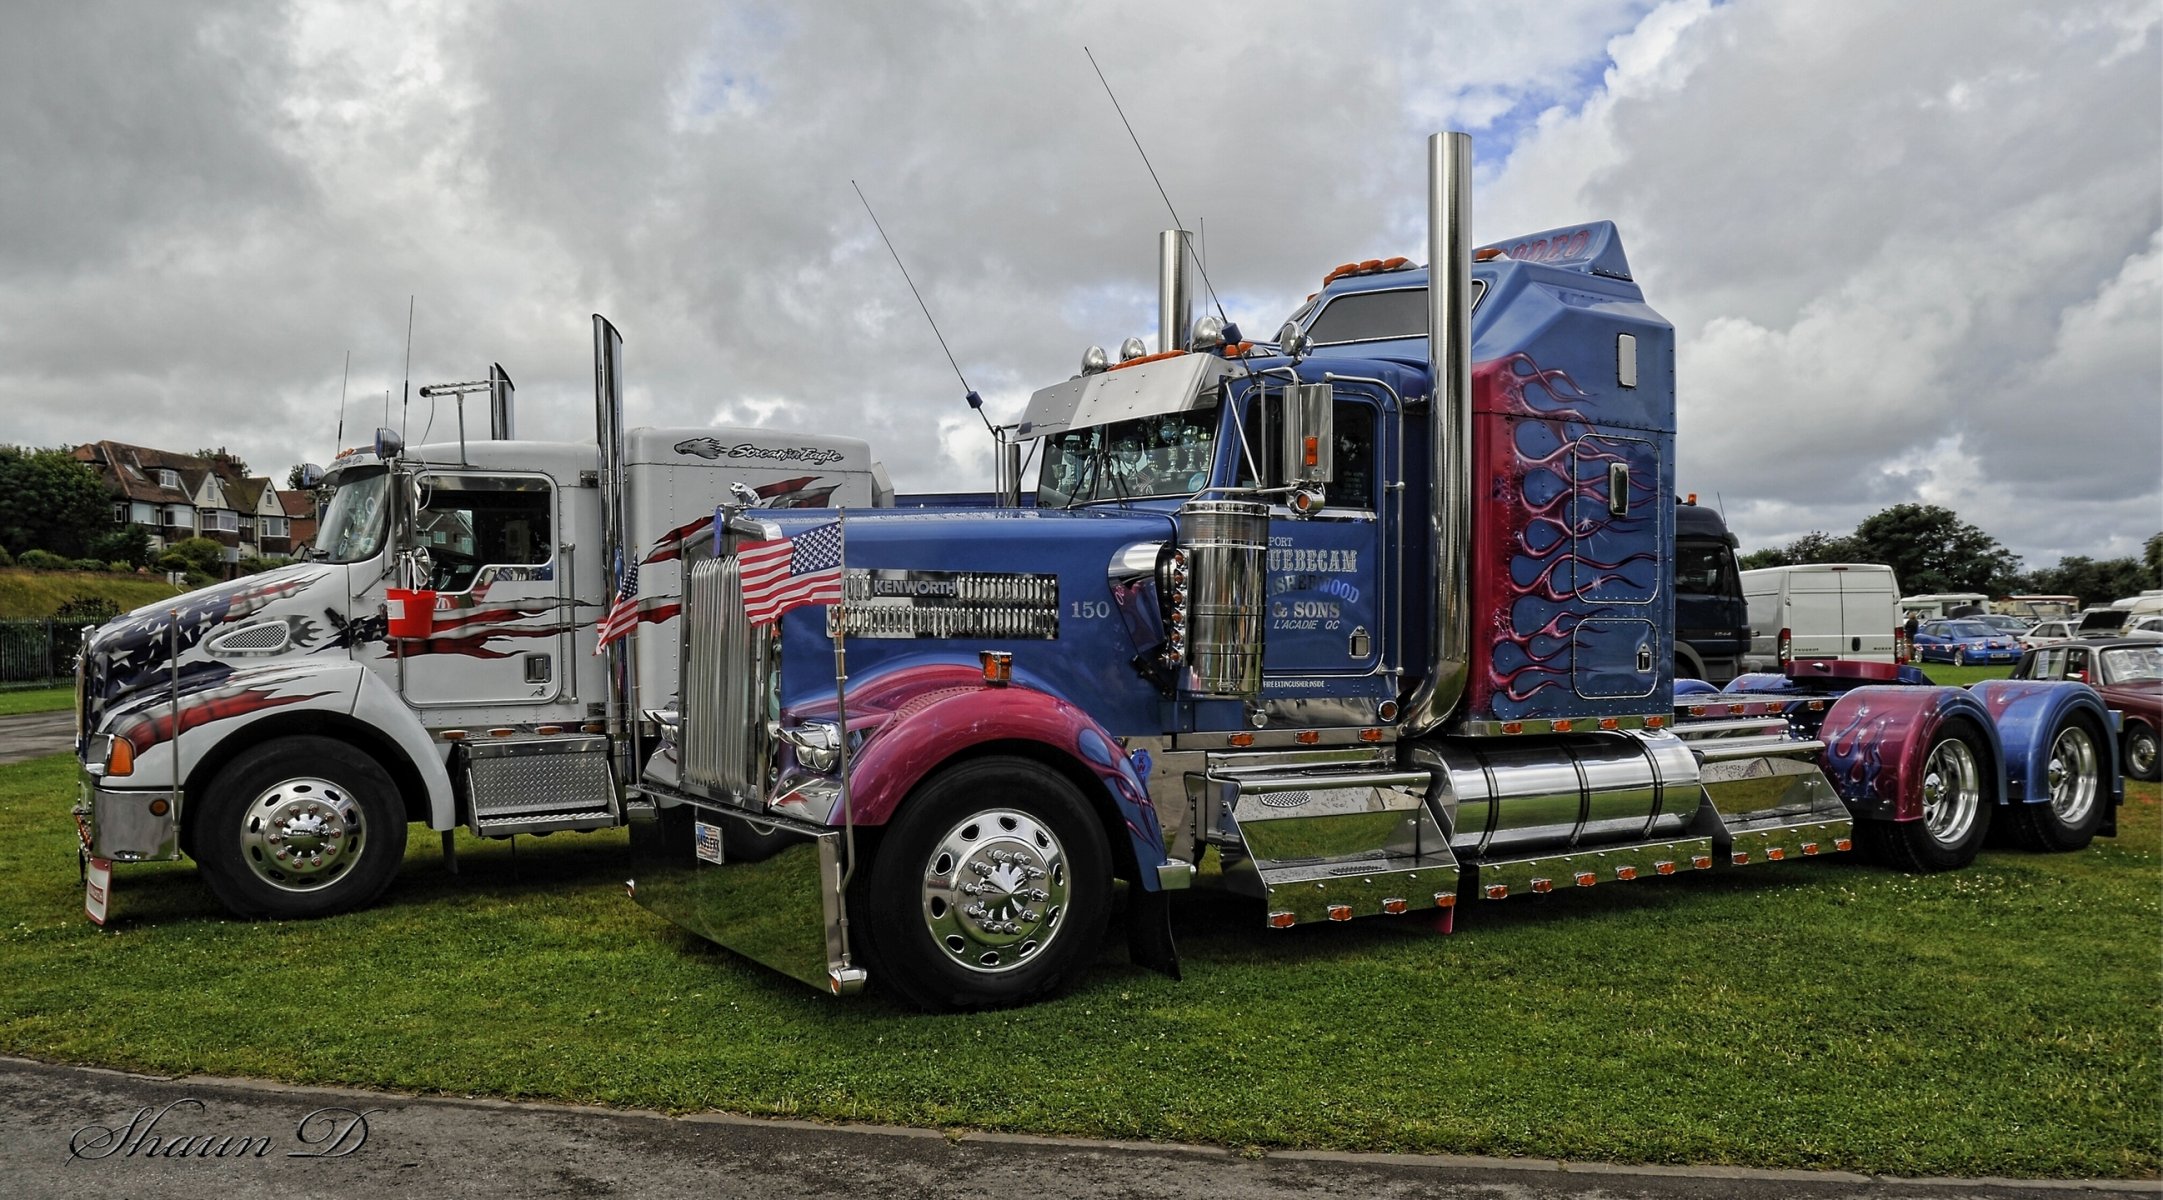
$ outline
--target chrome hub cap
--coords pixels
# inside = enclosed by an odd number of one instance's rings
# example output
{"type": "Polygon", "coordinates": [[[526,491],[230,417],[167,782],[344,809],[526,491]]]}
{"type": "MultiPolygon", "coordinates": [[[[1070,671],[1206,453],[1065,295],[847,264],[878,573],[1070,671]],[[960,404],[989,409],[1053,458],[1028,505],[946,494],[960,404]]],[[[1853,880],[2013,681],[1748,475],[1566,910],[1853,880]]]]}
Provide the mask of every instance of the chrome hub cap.
{"type": "Polygon", "coordinates": [[[2075,726],[2062,731],[2053,746],[2047,768],[2047,775],[2051,808],[2060,821],[2069,826],[2076,826],[2086,819],[2096,803],[2100,783],[2095,745],[2086,729],[2075,726]]]}
{"type": "Polygon", "coordinates": [[[975,972],[995,973],[1016,969],[1030,960],[1058,935],[1070,885],[1063,848],[1050,829],[1031,816],[1008,809],[981,813],[958,824],[937,843],[925,867],[921,892],[922,914],[933,940],[954,962],[975,972]]]}
{"type": "Polygon", "coordinates": [[[1943,845],[1957,845],[1968,835],[1976,821],[1980,806],[1980,774],[1972,751],[1966,742],[1950,738],[1934,748],[1926,765],[1923,782],[1923,819],[1930,836],[1943,845]]]}
{"type": "Polygon", "coordinates": [[[363,852],[363,832],[360,808],[337,784],[319,778],[297,778],[277,783],[254,799],[245,811],[240,835],[244,859],[258,878],[286,892],[309,892],[336,882],[363,852]]]}

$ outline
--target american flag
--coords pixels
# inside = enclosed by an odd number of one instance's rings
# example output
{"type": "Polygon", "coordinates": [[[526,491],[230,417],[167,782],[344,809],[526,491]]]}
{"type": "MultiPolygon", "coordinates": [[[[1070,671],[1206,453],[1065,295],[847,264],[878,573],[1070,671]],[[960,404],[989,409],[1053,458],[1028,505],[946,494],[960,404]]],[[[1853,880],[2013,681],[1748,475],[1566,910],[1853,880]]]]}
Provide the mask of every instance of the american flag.
{"type": "Polygon", "coordinates": [[[804,604],[838,604],[842,594],[842,534],[837,522],[812,528],[795,537],[770,540],[746,545],[739,553],[741,586],[747,618],[755,625],[776,621],[788,610],[804,604]]]}
{"type": "Polygon", "coordinates": [[[637,600],[638,580],[638,563],[635,555],[626,558],[623,576],[613,605],[597,626],[598,637],[594,655],[600,656],[611,643],[628,634],[640,622],[637,600]]]}

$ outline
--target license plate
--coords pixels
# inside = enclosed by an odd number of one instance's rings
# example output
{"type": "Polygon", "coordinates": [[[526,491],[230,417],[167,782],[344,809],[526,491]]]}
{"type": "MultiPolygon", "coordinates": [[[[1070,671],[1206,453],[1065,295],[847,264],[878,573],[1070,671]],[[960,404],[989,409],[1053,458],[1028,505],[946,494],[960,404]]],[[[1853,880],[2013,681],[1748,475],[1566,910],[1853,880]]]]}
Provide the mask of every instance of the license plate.
{"type": "Polygon", "coordinates": [[[111,891],[111,860],[93,857],[88,859],[87,869],[85,873],[85,912],[89,919],[99,926],[104,926],[108,920],[111,891]]]}
{"type": "Polygon", "coordinates": [[[720,826],[694,821],[695,855],[697,859],[716,864],[723,864],[723,856],[720,826]]]}

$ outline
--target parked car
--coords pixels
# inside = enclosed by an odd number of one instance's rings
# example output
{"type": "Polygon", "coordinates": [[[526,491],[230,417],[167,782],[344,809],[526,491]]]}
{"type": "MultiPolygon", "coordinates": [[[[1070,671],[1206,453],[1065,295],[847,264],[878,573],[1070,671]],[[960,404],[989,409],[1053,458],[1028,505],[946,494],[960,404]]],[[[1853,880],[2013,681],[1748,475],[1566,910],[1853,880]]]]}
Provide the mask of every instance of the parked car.
{"type": "Polygon", "coordinates": [[[1943,661],[1959,665],[2017,662],[2021,654],[2021,646],[2015,638],[1977,619],[1931,620],[1919,628],[1914,638],[1914,650],[1920,662],[1943,661]]]}
{"type": "Polygon", "coordinates": [[[2119,738],[2124,774],[2133,778],[2155,782],[2159,776],[2159,730],[2163,730],[2163,641],[2149,638],[2085,639],[2058,643],[2027,651],[2012,678],[2046,680],[2070,679],[2086,682],[2101,694],[2107,707],[2122,714],[2119,738]]]}
{"type": "Polygon", "coordinates": [[[1986,624],[2017,640],[2033,626],[2036,621],[2013,614],[1987,613],[1971,618],[1986,624]]]}
{"type": "Polygon", "coordinates": [[[2058,618],[2040,621],[2018,638],[2024,647],[2029,649],[2066,640],[2074,636],[2074,630],[2078,623],[2077,618],[2058,618]]]}

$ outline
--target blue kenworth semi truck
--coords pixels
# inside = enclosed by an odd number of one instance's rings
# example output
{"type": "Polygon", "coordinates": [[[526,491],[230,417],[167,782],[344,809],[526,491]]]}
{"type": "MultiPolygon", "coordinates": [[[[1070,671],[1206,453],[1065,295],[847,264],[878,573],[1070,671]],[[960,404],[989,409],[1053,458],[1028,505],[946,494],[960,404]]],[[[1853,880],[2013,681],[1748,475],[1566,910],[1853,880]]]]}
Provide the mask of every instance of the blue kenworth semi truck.
{"type": "MultiPolygon", "coordinates": [[[[1447,929],[1465,906],[1850,850],[1860,841],[1910,870],[1960,868],[2000,821],[2037,849],[2070,850],[2112,830],[2119,793],[2112,717],[2086,686],[1998,681],[1968,689],[1934,687],[1889,665],[1803,662],[1720,689],[1675,677],[1674,335],[1634,281],[1615,227],[1604,222],[1480,250],[1469,242],[1470,139],[1446,133],[1429,141],[1429,256],[1440,286],[1421,278],[1419,348],[1328,354],[1297,326],[1261,345],[1207,317],[1163,354],[1088,355],[1083,374],[1037,392],[1004,438],[997,507],[874,511],[723,509],[688,559],[681,704],[647,713],[656,745],[629,790],[636,900],[689,929],[809,983],[846,995],[868,981],[921,1008],[968,1010],[1050,995],[1088,966],[1120,901],[1134,959],[1177,975],[1168,909],[1215,848],[1210,882],[1254,897],[1254,918],[1271,927],[1423,916],[1447,929]],[[1020,503],[1021,449],[1036,462],[1033,504],[1020,503]]],[[[1183,252],[1163,266],[1164,328],[1182,328],[1183,252]]]]}

